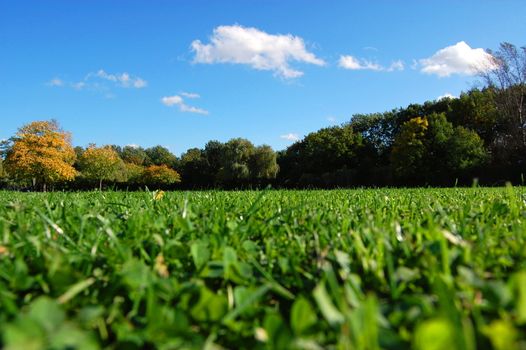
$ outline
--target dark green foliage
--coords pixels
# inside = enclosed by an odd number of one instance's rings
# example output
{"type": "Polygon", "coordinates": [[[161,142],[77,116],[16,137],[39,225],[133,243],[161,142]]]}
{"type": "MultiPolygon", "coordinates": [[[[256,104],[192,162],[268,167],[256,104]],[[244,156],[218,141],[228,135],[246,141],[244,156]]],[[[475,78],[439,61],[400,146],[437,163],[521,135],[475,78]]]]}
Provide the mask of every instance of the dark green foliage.
{"type": "Polygon", "coordinates": [[[254,151],[249,160],[249,166],[251,178],[256,181],[266,180],[275,178],[278,172],[279,168],[277,164],[277,159],[276,154],[271,147],[267,145],[263,145],[255,148],[254,151]]]}
{"type": "Polygon", "coordinates": [[[280,176],[285,183],[305,185],[324,186],[334,187],[330,182],[337,178],[343,177],[335,175],[349,169],[349,178],[352,178],[350,170],[356,168],[359,163],[358,159],[358,155],[362,147],[362,138],[360,134],[354,132],[351,125],[328,127],[309,134],[302,140],[297,142],[282,153],[279,160],[280,176]]]}
{"type": "Polygon", "coordinates": [[[149,164],[145,165],[165,165],[175,170],[178,166],[178,161],[177,157],[173,154],[166,148],[162,146],[158,145],[150,148],[145,149],[145,153],[146,153],[149,164]]]}
{"type": "Polygon", "coordinates": [[[122,149],[119,155],[124,162],[133,164],[138,165],[147,165],[151,163],[151,161],[148,155],[145,150],[141,147],[133,146],[126,146],[122,148],[122,149]]]}
{"type": "Polygon", "coordinates": [[[217,141],[209,141],[203,150],[196,148],[189,150],[181,156],[181,169],[183,176],[183,186],[187,188],[198,188],[223,187],[230,188],[252,186],[263,186],[275,178],[279,168],[276,159],[276,154],[270,146],[264,145],[256,147],[247,139],[237,138],[224,143],[217,141]]]}
{"type": "Polygon", "coordinates": [[[0,347],[8,349],[95,349],[99,348],[252,349],[524,349],[526,343],[526,195],[524,188],[504,188],[310,191],[125,193],[111,192],[71,193],[0,193],[0,347]]]}
{"type": "Polygon", "coordinates": [[[224,149],[224,144],[218,141],[213,140],[208,142],[205,146],[204,153],[204,157],[206,158],[208,165],[208,172],[213,175],[217,174],[221,168],[224,149]]]}
{"type": "Polygon", "coordinates": [[[187,187],[194,188],[205,188],[208,184],[213,185],[214,183],[214,175],[210,173],[206,157],[202,150],[195,148],[190,149],[181,156],[180,168],[182,177],[182,181],[187,187]]]}
{"type": "Polygon", "coordinates": [[[318,187],[404,185],[452,185],[457,181],[463,184],[470,184],[476,176],[486,183],[512,180],[518,183],[523,170],[513,148],[506,142],[504,117],[498,112],[494,89],[486,88],[482,90],[473,89],[457,98],[447,98],[437,101],[430,101],[387,112],[367,115],[355,115],[348,124],[325,129],[312,133],[278,154],[279,174],[279,183],[286,186],[313,186],[318,187]],[[412,127],[410,121],[427,119],[428,125],[420,136],[412,127]],[[508,159],[505,164],[501,159],[508,159]],[[482,172],[482,165],[487,171],[482,172]]]}
{"type": "Polygon", "coordinates": [[[459,98],[451,101],[452,106],[451,110],[448,114],[448,119],[455,125],[462,126],[476,132],[484,141],[487,146],[492,145],[499,133],[503,130],[502,119],[503,117],[499,115],[495,101],[495,91],[487,88],[483,90],[473,89],[468,92],[461,94],[459,98]]]}
{"type": "Polygon", "coordinates": [[[405,180],[419,182],[426,181],[436,184],[445,179],[457,178],[478,169],[483,165],[487,155],[483,142],[475,132],[460,126],[454,127],[452,123],[448,122],[444,113],[439,114],[432,114],[428,117],[420,118],[414,118],[405,123],[395,141],[391,155],[392,165],[396,175],[405,180]]]}
{"type": "Polygon", "coordinates": [[[241,183],[249,181],[250,175],[249,162],[254,151],[254,145],[248,140],[240,138],[229,140],[224,146],[221,158],[221,167],[217,176],[219,182],[228,184],[233,183],[241,183]]]}
{"type": "Polygon", "coordinates": [[[488,156],[485,150],[483,142],[476,132],[460,126],[454,129],[448,140],[446,160],[447,162],[448,168],[458,173],[464,171],[474,169],[484,164],[488,156]]]}

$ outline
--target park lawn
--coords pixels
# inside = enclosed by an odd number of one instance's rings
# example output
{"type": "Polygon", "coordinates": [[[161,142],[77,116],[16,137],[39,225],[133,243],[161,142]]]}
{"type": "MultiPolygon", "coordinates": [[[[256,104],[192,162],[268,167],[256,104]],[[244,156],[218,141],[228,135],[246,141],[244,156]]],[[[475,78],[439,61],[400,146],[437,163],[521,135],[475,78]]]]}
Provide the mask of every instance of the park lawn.
{"type": "Polygon", "coordinates": [[[99,348],[224,349],[526,349],[526,188],[495,188],[401,189],[370,189],[315,191],[266,190],[262,191],[25,193],[0,192],[0,346],[9,349],[95,349],[99,348]]]}

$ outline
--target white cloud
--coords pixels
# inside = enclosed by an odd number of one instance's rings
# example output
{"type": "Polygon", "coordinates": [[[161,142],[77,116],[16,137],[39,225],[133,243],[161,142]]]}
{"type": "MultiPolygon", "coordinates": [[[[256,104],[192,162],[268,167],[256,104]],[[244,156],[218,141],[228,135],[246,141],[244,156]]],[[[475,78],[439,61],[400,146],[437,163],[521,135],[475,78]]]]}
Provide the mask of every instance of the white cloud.
{"type": "Polygon", "coordinates": [[[147,81],[144,80],[140,78],[136,78],[134,82],[133,83],[133,87],[138,88],[142,88],[147,86],[147,81]]]}
{"type": "Polygon", "coordinates": [[[333,116],[328,116],[327,119],[329,122],[333,123],[337,121],[337,118],[333,116]]]}
{"type": "Polygon", "coordinates": [[[458,97],[456,96],[455,96],[450,93],[444,93],[446,94],[437,97],[436,100],[439,101],[447,98],[448,99],[454,99],[458,97]]]}
{"type": "MultiPolygon", "coordinates": [[[[161,98],[161,102],[165,105],[169,107],[176,106],[178,106],[180,111],[182,112],[186,112],[199,114],[208,115],[209,113],[207,110],[192,106],[187,105],[182,97],[178,95],[173,95],[175,96],[169,96],[163,97],[161,98]]],[[[191,94],[194,96],[190,98],[197,98],[198,94],[191,94]]]]}
{"type": "Polygon", "coordinates": [[[361,60],[350,55],[341,55],[339,61],[339,66],[345,69],[352,70],[370,70],[379,71],[383,69],[379,64],[366,60],[361,60]]]}
{"type": "Polygon", "coordinates": [[[87,84],[83,81],[78,81],[80,82],[72,83],[71,82],[71,87],[72,87],[77,90],[79,90],[83,89],[86,85],[87,84]]]}
{"type": "Polygon", "coordinates": [[[48,86],[57,87],[61,87],[65,84],[64,83],[61,79],[57,78],[52,78],[47,84],[48,86]]]}
{"type": "Polygon", "coordinates": [[[432,56],[418,61],[421,68],[421,72],[429,74],[435,74],[441,77],[447,77],[453,74],[474,75],[481,71],[491,70],[494,66],[491,55],[487,53],[484,49],[480,48],[473,49],[466,42],[462,41],[454,45],[442,49],[438,51],[432,56]]]}
{"type": "Polygon", "coordinates": [[[192,106],[189,106],[185,104],[181,104],[183,105],[180,105],[180,110],[183,112],[197,113],[198,114],[208,115],[209,113],[207,110],[192,106]]]}
{"type": "Polygon", "coordinates": [[[111,74],[101,69],[99,71],[88,73],[83,80],[75,81],[64,81],[58,78],[51,79],[47,84],[49,86],[67,86],[76,90],[93,90],[104,93],[105,97],[114,98],[113,94],[106,92],[111,89],[111,85],[126,88],[134,88],[139,89],[147,86],[147,81],[139,77],[133,76],[126,72],[118,74],[111,74]]]}
{"type": "Polygon", "coordinates": [[[168,106],[179,105],[183,103],[183,98],[177,95],[173,96],[163,97],[161,100],[164,105],[168,106]]]}
{"type": "Polygon", "coordinates": [[[180,95],[191,99],[200,98],[200,95],[196,93],[182,92],[181,91],[180,95]]]}
{"type": "Polygon", "coordinates": [[[298,134],[294,133],[289,133],[287,134],[281,135],[280,138],[285,140],[294,142],[299,140],[299,138],[298,134]]]}
{"type": "Polygon", "coordinates": [[[129,74],[125,72],[120,74],[110,74],[101,69],[96,73],[92,73],[87,76],[85,80],[92,78],[90,77],[95,77],[106,80],[116,83],[120,86],[126,88],[131,88],[129,87],[138,88],[143,88],[147,86],[147,82],[139,77],[133,77],[129,75],[129,74]]]}
{"type": "Polygon", "coordinates": [[[387,71],[391,72],[394,71],[402,71],[405,69],[405,65],[403,61],[402,60],[398,60],[393,62],[392,63],[387,69],[387,71]]]}
{"type": "Polygon", "coordinates": [[[204,44],[199,40],[192,41],[191,48],[195,52],[194,63],[220,63],[245,64],[255,69],[273,71],[276,75],[286,78],[294,78],[302,76],[303,72],[291,67],[289,62],[294,61],[323,66],[325,62],[306,49],[304,41],[301,37],[290,35],[273,35],[254,28],[245,27],[238,25],[231,26],[220,26],[215,28],[208,44],[204,44]]]}
{"type": "Polygon", "coordinates": [[[127,144],[126,147],[130,147],[136,149],[140,148],[141,147],[137,144],[127,144]]]}
{"type": "Polygon", "coordinates": [[[364,59],[360,59],[350,55],[341,55],[338,63],[340,67],[345,69],[352,70],[363,70],[382,71],[391,72],[396,71],[400,71],[404,70],[405,66],[403,61],[399,60],[393,62],[389,67],[385,67],[377,63],[364,59]]]}

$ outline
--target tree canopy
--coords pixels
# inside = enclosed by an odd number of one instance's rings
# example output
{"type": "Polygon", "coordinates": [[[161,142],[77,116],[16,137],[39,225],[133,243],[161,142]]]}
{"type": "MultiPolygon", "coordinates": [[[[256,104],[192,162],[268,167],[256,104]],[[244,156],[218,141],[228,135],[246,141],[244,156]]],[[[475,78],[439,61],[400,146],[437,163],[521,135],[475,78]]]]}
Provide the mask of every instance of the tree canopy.
{"type": "Polygon", "coordinates": [[[104,180],[114,180],[118,178],[118,173],[122,166],[122,161],[116,151],[110,146],[106,146],[97,148],[95,145],[91,145],[80,155],[79,164],[80,170],[83,176],[89,179],[99,180],[99,190],[102,190],[102,184],[104,180]]]}
{"type": "Polygon", "coordinates": [[[143,178],[145,183],[156,186],[171,185],[177,183],[181,181],[180,175],[174,170],[170,168],[167,165],[164,164],[160,165],[152,165],[148,167],[144,170],[143,178]]]}
{"type": "Polygon", "coordinates": [[[76,177],[77,172],[73,166],[76,156],[70,141],[70,134],[61,129],[56,121],[35,121],[20,128],[14,137],[11,138],[6,154],[5,163],[7,172],[15,178],[24,181],[30,181],[35,185],[40,184],[46,191],[46,185],[65,180],[72,180],[76,177]]]}

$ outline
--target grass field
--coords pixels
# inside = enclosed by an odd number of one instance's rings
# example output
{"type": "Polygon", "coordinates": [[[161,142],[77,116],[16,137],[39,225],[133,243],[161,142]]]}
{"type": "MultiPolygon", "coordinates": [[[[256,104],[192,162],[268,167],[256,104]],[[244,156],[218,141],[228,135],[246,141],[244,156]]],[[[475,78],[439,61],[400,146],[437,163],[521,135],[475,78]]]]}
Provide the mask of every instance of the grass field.
{"type": "Polygon", "coordinates": [[[224,349],[465,349],[526,349],[526,188],[502,188],[229,192],[117,193],[22,193],[0,192],[0,346],[9,349],[94,349],[99,348],[224,349]]]}

